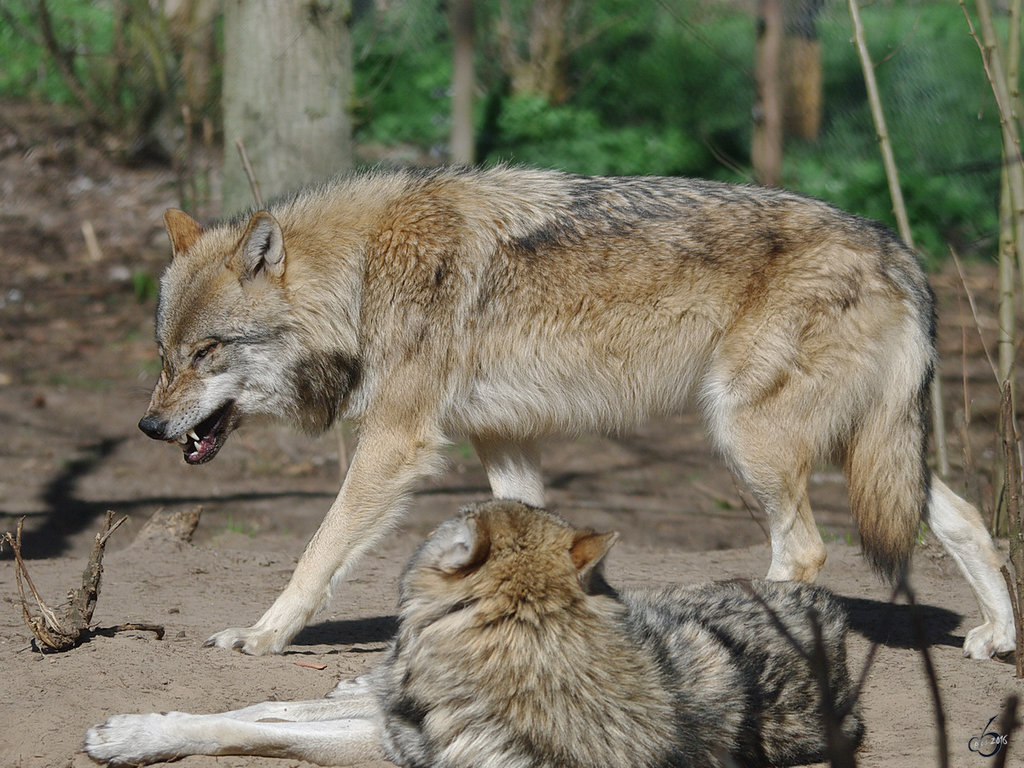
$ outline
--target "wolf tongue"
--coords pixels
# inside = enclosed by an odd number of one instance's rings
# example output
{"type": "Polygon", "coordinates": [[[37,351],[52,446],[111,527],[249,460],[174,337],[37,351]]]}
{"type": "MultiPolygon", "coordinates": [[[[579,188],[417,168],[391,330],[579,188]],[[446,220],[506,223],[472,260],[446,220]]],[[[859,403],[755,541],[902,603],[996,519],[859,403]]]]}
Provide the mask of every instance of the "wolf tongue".
{"type": "Polygon", "coordinates": [[[215,443],[215,439],[212,435],[208,435],[200,439],[192,434],[189,434],[190,439],[186,449],[186,458],[191,463],[197,463],[202,460],[205,456],[213,447],[215,443]]]}
{"type": "Polygon", "coordinates": [[[202,438],[196,445],[196,453],[201,456],[206,454],[213,446],[215,442],[212,435],[202,438]]]}

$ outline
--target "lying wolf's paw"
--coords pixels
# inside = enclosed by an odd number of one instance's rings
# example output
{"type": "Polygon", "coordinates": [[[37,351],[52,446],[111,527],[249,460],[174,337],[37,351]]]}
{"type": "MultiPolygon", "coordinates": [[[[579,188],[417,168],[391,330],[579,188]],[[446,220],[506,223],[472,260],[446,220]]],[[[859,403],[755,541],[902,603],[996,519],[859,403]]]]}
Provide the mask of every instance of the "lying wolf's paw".
{"type": "Polygon", "coordinates": [[[986,659],[1007,654],[1013,651],[1016,645],[1015,631],[1012,624],[1000,623],[989,621],[969,631],[966,637],[963,648],[963,656],[975,659],[986,659]]]}
{"type": "Polygon", "coordinates": [[[205,641],[204,647],[217,647],[236,650],[247,654],[256,656],[282,652],[289,639],[272,630],[258,629],[254,626],[247,628],[229,628],[216,633],[205,641]]]}
{"type": "Polygon", "coordinates": [[[343,679],[338,682],[334,689],[327,694],[325,698],[346,698],[356,696],[371,694],[373,690],[368,674],[352,679],[343,679]]]}
{"type": "Polygon", "coordinates": [[[98,762],[115,765],[141,765],[170,760],[188,751],[175,734],[174,720],[184,715],[174,712],[165,714],[119,715],[112,717],[102,724],[90,728],[86,734],[85,749],[89,756],[98,762]]]}

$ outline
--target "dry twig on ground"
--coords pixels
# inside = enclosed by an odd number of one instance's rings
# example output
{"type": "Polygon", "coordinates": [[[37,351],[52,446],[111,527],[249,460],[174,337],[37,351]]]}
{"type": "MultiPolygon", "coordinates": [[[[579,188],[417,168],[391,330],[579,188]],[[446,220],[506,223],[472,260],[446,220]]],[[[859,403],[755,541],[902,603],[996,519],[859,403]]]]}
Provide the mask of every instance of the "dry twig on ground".
{"type": "MultiPolygon", "coordinates": [[[[73,648],[98,632],[108,633],[111,629],[93,630],[90,625],[99,596],[102,573],[102,560],[106,543],[110,536],[127,518],[123,516],[118,522],[113,522],[114,512],[107,511],[103,529],[96,534],[90,556],[82,575],[82,584],[80,588],[70,590],[67,602],[60,613],[49,607],[39,594],[29,574],[22,556],[22,532],[25,518],[20,519],[15,534],[5,533],[0,542],[10,545],[15,557],[15,572],[21,606],[24,619],[38,641],[40,650],[63,651],[73,648]],[[33,616],[30,611],[24,588],[27,584],[40,614],[33,616]]],[[[154,632],[160,640],[164,632],[163,626],[133,623],[111,628],[114,632],[134,629],[154,632]]]]}

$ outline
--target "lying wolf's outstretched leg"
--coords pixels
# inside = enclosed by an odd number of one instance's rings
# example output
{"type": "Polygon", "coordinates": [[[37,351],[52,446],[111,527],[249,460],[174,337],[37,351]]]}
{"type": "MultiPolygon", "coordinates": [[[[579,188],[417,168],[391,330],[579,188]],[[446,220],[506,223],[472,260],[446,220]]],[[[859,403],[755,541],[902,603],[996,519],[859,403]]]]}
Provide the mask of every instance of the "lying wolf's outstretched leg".
{"type": "Polygon", "coordinates": [[[367,679],[342,680],[327,698],[303,701],[269,701],[221,714],[197,715],[178,712],[115,716],[86,732],[86,752],[97,761],[119,765],[136,765],[172,760],[183,755],[202,754],[213,755],[250,754],[298,759],[325,765],[349,765],[382,758],[379,729],[376,724],[379,706],[367,679]]]}
{"type": "MultiPolygon", "coordinates": [[[[177,712],[136,715],[118,715],[87,731],[85,747],[87,752],[96,761],[117,765],[138,765],[172,760],[184,755],[259,755],[303,760],[322,765],[345,766],[383,758],[379,729],[373,719],[320,717],[309,721],[252,721],[233,717],[233,713],[214,715],[195,715],[177,712]]],[[[293,702],[292,706],[306,704],[334,704],[330,699],[323,702],[293,702]]]]}

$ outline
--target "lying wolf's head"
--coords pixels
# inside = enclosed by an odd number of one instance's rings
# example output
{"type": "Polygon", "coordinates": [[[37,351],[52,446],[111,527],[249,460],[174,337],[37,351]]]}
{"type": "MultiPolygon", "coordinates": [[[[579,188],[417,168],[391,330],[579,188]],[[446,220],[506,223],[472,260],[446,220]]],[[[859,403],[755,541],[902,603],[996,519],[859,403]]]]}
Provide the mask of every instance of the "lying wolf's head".
{"type": "Polygon", "coordinates": [[[284,418],[312,432],[328,427],[337,415],[342,400],[354,382],[358,369],[354,353],[336,347],[319,348],[309,340],[287,280],[284,235],[276,219],[266,211],[257,212],[248,222],[233,222],[206,230],[184,212],[171,210],[164,216],[173,251],[172,261],[162,278],[156,318],[156,338],[162,360],[162,370],[147,411],[138,426],[150,437],[181,444],[187,464],[198,464],[211,460],[243,418],[250,415],[284,418]]]}
{"type": "Polygon", "coordinates": [[[557,616],[586,596],[606,596],[614,593],[603,577],[602,560],[618,538],[618,533],[597,533],[589,529],[576,529],[555,514],[511,500],[493,500],[464,508],[460,515],[440,525],[412,558],[403,576],[400,591],[404,617],[414,623],[425,615],[443,614],[471,606],[483,622],[498,617],[518,616],[529,621],[541,621],[545,616],[557,616]]]}

